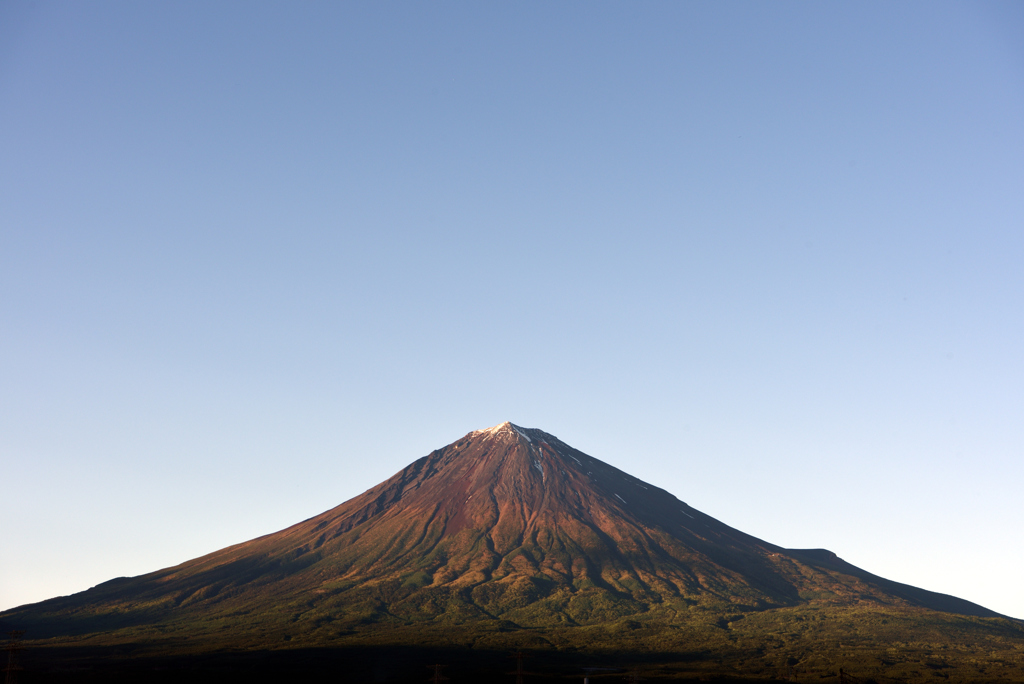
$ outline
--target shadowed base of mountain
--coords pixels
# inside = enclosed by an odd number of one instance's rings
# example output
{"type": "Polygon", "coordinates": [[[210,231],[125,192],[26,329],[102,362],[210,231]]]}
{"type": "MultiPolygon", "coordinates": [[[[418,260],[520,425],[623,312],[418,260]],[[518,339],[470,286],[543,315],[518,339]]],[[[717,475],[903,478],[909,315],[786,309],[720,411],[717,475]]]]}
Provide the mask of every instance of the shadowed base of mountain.
{"type": "MultiPolygon", "coordinates": [[[[339,681],[423,684],[433,678],[435,664],[441,665],[440,673],[453,684],[476,682],[514,682],[517,661],[508,650],[476,649],[436,646],[363,646],[304,648],[189,654],[152,653],[142,654],[117,647],[73,648],[43,647],[36,650],[23,680],[40,683],[77,682],[217,682],[270,682],[339,681]]],[[[647,654],[639,657],[629,654],[590,655],[570,652],[532,650],[524,653],[524,680],[532,683],[573,681],[587,677],[594,683],[619,682],[626,672],[677,672],[675,665],[700,664],[708,655],[683,653],[647,654]]],[[[695,670],[693,679],[701,677],[695,670]]]]}
{"type": "Polygon", "coordinates": [[[619,682],[632,673],[648,681],[770,681],[797,677],[797,681],[838,682],[840,668],[860,681],[920,683],[929,682],[1024,682],[1024,625],[1015,620],[955,615],[919,609],[809,605],[768,611],[695,611],[680,621],[638,616],[586,627],[521,628],[504,620],[454,625],[433,624],[383,625],[370,623],[335,633],[302,631],[285,625],[221,636],[209,630],[143,634],[132,628],[80,637],[25,642],[23,683],[103,682],[346,681],[422,684],[433,676],[428,666],[439,663],[451,684],[475,682],[515,682],[513,651],[523,651],[526,682],[580,682],[587,676],[592,684],[619,682]]]}

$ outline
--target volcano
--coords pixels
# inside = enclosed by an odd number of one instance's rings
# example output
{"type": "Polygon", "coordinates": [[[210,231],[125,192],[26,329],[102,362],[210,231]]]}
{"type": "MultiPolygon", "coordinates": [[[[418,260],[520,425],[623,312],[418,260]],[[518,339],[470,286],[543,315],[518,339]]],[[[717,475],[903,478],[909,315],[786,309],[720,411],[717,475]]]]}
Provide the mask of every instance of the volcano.
{"type": "Polygon", "coordinates": [[[827,550],[787,550],[741,532],[689,506],[670,493],[581,452],[546,432],[505,423],[466,436],[417,460],[387,480],[335,508],[286,529],[169,568],[138,577],[114,579],[84,592],[0,613],[0,627],[24,629],[34,637],[123,643],[179,637],[242,648],[288,643],[321,645],[347,639],[376,639],[375,643],[423,642],[472,633],[465,643],[513,644],[524,632],[550,645],[557,635],[586,634],[599,641],[605,626],[684,628],[697,624],[730,632],[736,621],[803,608],[856,611],[891,616],[940,614],[982,619],[1003,617],[969,601],[882,579],[845,562],[827,550]]]}
{"type": "Polygon", "coordinates": [[[94,617],[106,615],[115,623],[140,624],[239,605],[272,607],[305,599],[315,614],[324,602],[342,609],[338,617],[407,620],[503,619],[526,624],[588,624],[662,608],[725,604],[751,610],[794,605],[819,595],[837,601],[916,606],[966,615],[997,616],[994,612],[964,600],[881,579],[849,564],[825,550],[787,550],[738,531],[680,501],[671,494],[577,450],[547,432],[506,423],[468,435],[413,462],[391,478],[331,510],[286,529],[141,577],[116,579],[82,593],[13,611],[40,616],[73,617],[83,610],[94,617]]]}

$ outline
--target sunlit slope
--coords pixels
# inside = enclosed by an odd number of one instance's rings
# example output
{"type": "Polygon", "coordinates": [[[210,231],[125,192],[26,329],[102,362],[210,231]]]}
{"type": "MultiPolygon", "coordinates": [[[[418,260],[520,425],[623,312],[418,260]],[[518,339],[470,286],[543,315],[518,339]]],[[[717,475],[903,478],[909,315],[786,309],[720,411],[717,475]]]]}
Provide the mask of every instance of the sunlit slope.
{"type": "Polygon", "coordinates": [[[35,638],[130,628],[140,630],[186,624],[199,632],[258,632],[301,623],[304,631],[423,623],[460,624],[491,622],[527,627],[586,626],[636,616],[678,621],[693,609],[747,612],[801,605],[921,608],[984,617],[998,614],[967,601],[884,580],[852,566],[824,550],[786,550],[740,532],[688,506],[670,494],[576,450],[547,433],[506,423],[467,436],[418,460],[388,480],[336,508],[284,530],[140,577],[116,579],[82,593],[15,609],[0,616],[2,624],[30,630],[35,638]]]}

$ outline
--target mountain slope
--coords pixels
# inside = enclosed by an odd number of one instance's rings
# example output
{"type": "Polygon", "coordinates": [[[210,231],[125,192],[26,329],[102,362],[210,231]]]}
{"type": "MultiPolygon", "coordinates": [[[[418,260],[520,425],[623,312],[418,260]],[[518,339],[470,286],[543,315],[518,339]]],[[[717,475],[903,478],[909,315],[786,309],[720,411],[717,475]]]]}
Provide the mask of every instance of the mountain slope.
{"type": "Polygon", "coordinates": [[[548,433],[507,423],[473,433],[418,460],[383,483],[329,511],[281,531],[149,575],[113,580],[82,593],[15,609],[0,616],[3,623],[30,629],[38,637],[177,624],[206,625],[203,629],[271,629],[275,625],[300,623],[329,628],[428,622],[451,624],[493,620],[521,626],[589,625],[641,614],[677,617],[691,608],[752,611],[804,604],[916,607],[982,617],[998,616],[977,604],[878,578],[822,550],[786,550],[740,532],[696,510],[662,490],[574,449],[548,433]]]}

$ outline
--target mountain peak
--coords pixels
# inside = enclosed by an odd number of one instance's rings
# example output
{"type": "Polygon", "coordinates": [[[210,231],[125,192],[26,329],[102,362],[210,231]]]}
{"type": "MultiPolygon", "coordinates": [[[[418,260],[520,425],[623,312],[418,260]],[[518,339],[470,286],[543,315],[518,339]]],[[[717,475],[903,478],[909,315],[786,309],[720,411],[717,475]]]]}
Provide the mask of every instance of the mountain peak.
{"type": "Polygon", "coordinates": [[[539,435],[550,437],[547,433],[537,429],[518,426],[508,421],[504,422],[492,427],[474,431],[469,435],[476,436],[496,436],[519,437],[526,439],[529,443],[534,440],[529,433],[533,433],[535,437],[539,435]]]}

